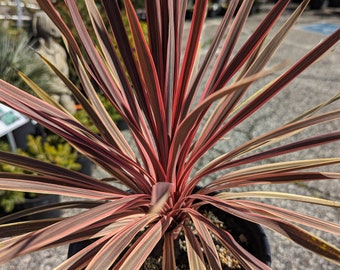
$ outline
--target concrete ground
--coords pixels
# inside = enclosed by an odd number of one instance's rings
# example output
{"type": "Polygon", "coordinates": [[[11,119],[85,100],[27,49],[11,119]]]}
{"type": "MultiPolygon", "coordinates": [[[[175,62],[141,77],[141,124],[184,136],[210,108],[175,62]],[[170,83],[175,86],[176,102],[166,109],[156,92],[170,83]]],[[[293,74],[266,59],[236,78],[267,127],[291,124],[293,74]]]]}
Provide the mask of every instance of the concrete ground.
{"type": "MultiPolygon", "coordinates": [[[[240,125],[225,141],[222,145],[217,145],[211,155],[232,148],[246,140],[283,124],[301,113],[338,93],[340,89],[340,47],[338,43],[331,53],[306,71],[248,121],[240,125]]],[[[315,29],[314,24],[319,23],[336,25],[340,26],[340,10],[327,8],[321,11],[315,11],[307,10],[290,33],[279,51],[275,56],[272,65],[287,60],[292,63],[327,36],[327,34],[309,31],[315,29]]],[[[272,268],[279,270],[303,270],[307,269],[314,270],[336,270],[338,267],[304,249],[271,231],[265,229],[270,242],[272,257],[272,268]]],[[[67,247],[59,247],[50,250],[34,253],[15,260],[7,264],[0,266],[0,270],[23,269],[47,270],[52,269],[65,259],[67,247]]],[[[258,187],[258,189],[279,191],[305,195],[309,195],[336,200],[340,201],[340,180],[334,181],[315,182],[297,185],[296,184],[271,186],[267,185],[258,187]]],[[[286,201],[267,200],[267,202],[286,208],[296,210],[334,222],[339,224],[340,210],[325,207],[286,201]]],[[[284,159],[295,158],[332,157],[340,156],[340,142],[327,146],[318,147],[292,155],[286,155],[284,159]]],[[[246,27],[241,36],[241,44],[250,34],[263,17],[264,13],[271,5],[264,5],[260,13],[250,17],[246,27]]],[[[332,130],[339,129],[340,121],[333,121],[319,127],[308,129],[309,133],[317,134],[332,130]]],[[[210,35],[219,23],[219,17],[207,20],[205,39],[209,43],[210,35]]],[[[312,231],[318,236],[338,246],[340,241],[334,236],[316,231],[312,231]]],[[[284,22],[292,11],[288,8],[280,22],[284,22]]],[[[327,110],[333,110],[339,107],[339,102],[331,105],[327,110]]],[[[102,172],[96,167],[95,174],[101,178],[102,172]]],[[[273,76],[260,82],[259,86],[273,78],[273,76]]],[[[330,170],[340,170],[333,166],[330,170]]],[[[328,31],[331,28],[322,27],[328,31]]],[[[203,54],[205,49],[203,44],[202,49],[203,54]]]]}

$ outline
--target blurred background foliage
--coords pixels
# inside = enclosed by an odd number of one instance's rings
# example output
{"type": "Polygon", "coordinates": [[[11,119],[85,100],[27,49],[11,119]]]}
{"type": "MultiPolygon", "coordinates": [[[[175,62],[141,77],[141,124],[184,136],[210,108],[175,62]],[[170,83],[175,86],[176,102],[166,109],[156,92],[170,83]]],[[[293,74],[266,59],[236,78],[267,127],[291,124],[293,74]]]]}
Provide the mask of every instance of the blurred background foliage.
{"type": "MultiPolygon", "coordinates": [[[[16,28],[16,23],[6,25],[8,27],[0,27],[0,78],[28,92],[32,93],[31,88],[18,76],[18,71],[22,72],[43,89],[49,88],[48,68],[37,55],[34,49],[34,44],[35,40],[32,37],[32,31],[30,27],[21,29],[16,28]]],[[[80,170],[81,166],[77,161],[80,155],[72,146],[58,136],[45,129],[43,136],[35,134],[29,134],[27,137],[27,147],[24,149],[18,149],[19,154],[55,164],[73,170],[80,170]]],[[[16,205],[24,203],[25,199],[35,197],[35,194],[12,191],[0,191],[0,213],[7,213],[12,211],[16,205]]],[[[79,108],[74,116],[91,130],[96,133],[97,129],[83,109],[79,108]]],[[[114,121],[118,123],[121,118],[109,101],[100,93],[98,93],[99,97],[114,121]]],[[[57,0],[55,5],[67,25],[72,25],[71,19],[67,14],[67,8],[63,0],[57,0]]],[[[80,12],[85,20],[85,24],[89,26],[88,30],[92,29],[90,20],[87,11],[85,1],[77,1],[80,8],[80,12]]],[[[21,173],[25,171],[20,168],[16,167],[10,165],[0,164],[0,172],[21,173]]],[[[76,73],[69,58],[70,76],[70,80],[82,89],[76,73]]],[[[10,147],[5,136],[0,139],[0,151],[10,151],[10,147]]],[[[144,8],[144,0],[132,1],[136,8],[144,8]]],[[[89,31],[94,42],[98,45],[94,31],[89,31]]],[[[145,36],[147,33],[146,24],[141,21],[145,36]]],[[[126,26],[128,29],[128,21],[126,15],[123,19],[126,26]]],[[[98,2],[98,10],[103,11],[102,6],[98,2]]],[[[71,27],[75,37],[77,37],[75,28],[71,27]]],[[[132,43],[132,36],[129,30],[129,37],[132,43]]],[[[104,15],[105,22],[109,28],[108,23],[104,15]]],[[[120,6],[122,7],[122,1],[119,1],[120,6]]],[[[113,36],[111,41],[115,43],[113,36]]]]}
{"type": "MultiPolygon", "coordinates": [[[[44,161],[69,169],[77,171],[81,170],[81,165],[77,161],[79,156],[76,150],[72,148],[70,144],[56,135],[50,134],[44,138],[40,136],[27,135],[27,148],[24,150],[18,148],[17,153],[23,156],[35,158],[44,161]]],[[[24,203],[26,198],[33,198],[37,195],[33,193],[27,193],[15,191],[0,191],[0,212],[8,213],[14,210],[16,205],[24,203]]],[[[0,164],[0,172],[21,173],[32,173],[8,164],[0,164]]],[[[10,151],[9,145],[5,140],[0,140],[0,151],[10,151]]]]}

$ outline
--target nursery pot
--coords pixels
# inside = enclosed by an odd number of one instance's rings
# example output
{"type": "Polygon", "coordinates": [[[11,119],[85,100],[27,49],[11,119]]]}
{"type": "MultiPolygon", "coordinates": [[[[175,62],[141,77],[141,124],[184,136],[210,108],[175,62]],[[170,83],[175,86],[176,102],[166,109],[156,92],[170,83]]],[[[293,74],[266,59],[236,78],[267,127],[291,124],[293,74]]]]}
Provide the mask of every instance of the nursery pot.
{"type": "MultiPolygon", "coordinates": [[[[46,205],[50,204],[57,203],[61,200],[60,199],[59,195],[47,194],[48,195],[43,194],[39,194],[37,197],[33,198],[26,198],[24,203],[22,204],[23,210],[29,209],[35,207],[41,206],[42,205],[46,205]]],[[[51,211],[35,214],[27,216],[25,219],[28,220],[44,219],[51,218],[56,218],[60,217],[60,210],[51,210],[51,211]]]]}
{"type": "MultiPolygon", "coordinates": [[[[239,244],[258,259],[264,263],[269,266],[271,265],[271,259],[270,246],[266,235],[263,229],[259,224],[248,221],[243,219],[221,210],[220,209],[209,204],[201,206],[199,210],[201,213],[208,212],[213,213],[219,220],[223,222],[224,229],[228,231],[239,244]]],[[[200,186],[196,186],[193,192],[196,192],[202,188],[200,186]]],[[[214,195],[218,194],[218,192],[214,192],[209,195],[214,195]]]]}
{"type": "MultiPolygon", "coordinates": [[[[25,202],[16,204],[13,210],[12,211],[7,213],[3,211],[0,211],[0,217],[3,217],[8,215],[17,213],[24,210],[28,210],[34,207],[35,207],[57,203],[61,200],[60,199],[59,195],[43,194],[38,194],[35,198],[31,198],[28,196],[26,196],[24,201],[25,202]]],[[[45,212],[28,215],[11,221],[12,222],[23,221],[32,220],[43,219],[52,218],[56,218],[60,217],[60,210],[50,210],[52,211],[47,211],[45,212]]]]}
{"type": "Polygon", "coordinates": [[[328,2],[328,6],[331,7],[340,7],[340,0],[329,0],[328,2]]]}
{"type": "Polygon", "coordinates": [[[268,240],[266,235],[262,227],[258,224],[242,219],[231,214],[225,212],[213,206],[209,205],[206,205],[200,208],[200,212],[205,211],[209,211],[213,213],[218,219],[224,223],[225,228],[241,246],[257,258],[269,266],[271,265],[271,259],[270,248],[268,240]]]}
{"type": "Polygon", "coordinates": [[[80,172],[87,175],[91,176],[92,174],[93,168],[93,164],[90,159],[83,155],[79,155],[79,156],[76,161],[78,163],[81,165],[81,168],[79,172],[80,172]]]}
{"type": "MultiPolygon", "coordinates": [[[[267,265],[270,266],[271,262],[270,247],[266,236],[261,226],[243,219],[239,218],[210,205],[205,205],[200,208],[200,212],[203,213],[211,212],[215,216],[224,223],[225,228],[241,246],[267,265]]],[[[68,252],[68,257],[70,257],[96,240],[86,240],[84,241],[70,244],[68,252]]],[[[176,265],[188,265],[187,255],[185,251],[181,250],[177,241],[175,242],[176,252],[176,265]]],[[[155,248],[149,257],[157,258],[162,255],[162,241],[155,248]]],[[[229,268],[225,265],[222,269],[241,269],[239,268],[229,268]]],[[[161,264],[158,268],[153,265],[151,269],[161,269],[161,264]]],[[[150,269],[149,267],[144,265],[142,269],[150,269]]],[[[185,267],[179,269],[190,269],[185,267]]]]}
{"type": "Polygon", "coordinates": [[[326,0],[314,0],[310,1],[310,8],[313,10],[317,10],[321,9],[325,1],[326,0]]]}
{"type": "MultiPolygon", "coordinates": [[[[232,235],[235,240],[245,249],[250,253],[267,265],[270,266],[271,262],[270,247],[266,236],[261,226],[257,224],[237,217],[221,210],[211,205],[205,205],[200,207],[199,211],[211,220],[217,220],[217,226],[221,226],[232,235]]],[[[179,241],[175,241],[176,264],[180,270],[189,269],[187,254],[184,250],[180,248],[179,241]]],[[[222,269],[243,269],[234,257],[229,251],[225,250],[227,252],[219,252],[220,257],[222,253],[223,259],[220,260],[229,263],[222,264],[222,269]]],[[[156,258],[156,262],[162,254],[162,241],[155,248],[151,254],[150,257],[156,258]]],[[[154,269],[161,269],[161,263],[158,268],[150,267],[145,264],[143,270],[154,269]]],[[[179,239],[184,240],[184,236],[179,235],[179,239]]]]}
{"type": "Polygon", "coordinates": [[[13,135],[15,140],[16,146],[16,147],[21,149],[25,151],[27,148],[27,136],[30,135],[39,135],[43,134],[43,127],[36,123],[32,121],[29,121],[29,122],[13,131],[13,135]]]}

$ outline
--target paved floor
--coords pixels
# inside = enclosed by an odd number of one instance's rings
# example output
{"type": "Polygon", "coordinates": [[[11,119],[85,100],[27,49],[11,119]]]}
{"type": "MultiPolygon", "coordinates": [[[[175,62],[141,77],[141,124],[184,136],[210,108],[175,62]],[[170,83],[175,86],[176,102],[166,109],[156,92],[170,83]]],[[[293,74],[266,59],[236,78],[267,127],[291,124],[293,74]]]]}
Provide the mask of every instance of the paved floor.
{"type": "MultiPolygon", "coordinates": [[[[340,46],[339,43],[329,55],[304,72],[299,78],[271,101],[269,105],[260,110],[251,120],[239,126],[225,143],[216,147],[216,152],[236,145],[265,131],[276,127],[317,104],[331,97],[340,90],[340,46]]],[[[333,9],[326,9],[322,11],[315,11],[307,10],[287,38],[279,52],[275,56],[273,62],[278,63],[284,60],[295,61],[324,38],[327,36],[319,32],[311,31],[306,26],[322,23],[340,26],[339,10],[333,9]]],[[[296,245],[276,234],[266,230],[270,242],[272,255],[272,268],[280,270],[303,270],[307,269],[314,270],[331,270],[339,269],[334,265],[296,245]]],[[[52,269],[66,258],[66,247],[57,248],[28,255],[0,267],[1,270],[18,269],[37,269],[45,270],[52,269]]],[[[339,200],[340,196],[340,180],[331,182],[327,181],[320,183],[311,183],[300,185],[261,186],[261,190],[272,190],[288,192],[306,195],[310,195],[339,200]]],[[[339,223],[340,210],[294,202],[270,200],[270,203],[291,209],[296,209],[304,213],[309,213],[333,222],[339,223]]],[[[335,156],[340,156],[340,142],[329,146],[315,148],[298,154],[305,158],[335,156]]],[[[252,32],[263,16],[263,12],[271,6],[262,6],[262,12],[250,18],[244,31],[241,36],[241,40],[247,38],[252,32]]],[[[340,121],[334,121],[317,128],[308,129],[311,133],[315,134],[329,130],[339,129],[340,121]]],[[[209,34],[216,28],[219,19],[214,18],[207,21],[205,39],[209,41],[209,34]]],[[[335,245],[339,245],[339,240],[331,235],[315,232],[319,236],[331,242],[335,245]]],[[[339,102],[330,106],[327,110],[339,108],[339,102]]],[[[290,13],[289,9],[280,21],[283,22],[290,13]]],[[[101,171],[95,170],[96,175],[101,176],[101,171]]],[[[290,155],[285,158],[299,157],[296,155],[290,155]]]]}

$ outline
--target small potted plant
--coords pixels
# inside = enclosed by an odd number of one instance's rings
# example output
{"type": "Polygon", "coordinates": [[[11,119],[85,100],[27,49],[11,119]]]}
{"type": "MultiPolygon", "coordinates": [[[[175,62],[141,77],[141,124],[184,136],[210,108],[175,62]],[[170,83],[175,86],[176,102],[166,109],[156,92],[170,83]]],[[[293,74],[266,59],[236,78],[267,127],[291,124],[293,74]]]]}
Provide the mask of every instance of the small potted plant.
{"type": "Polygon", "coordinates": [[[221,253],[230,253],[240,266],[246,269],[271,269],[242,246],[248,240],[244,235],[234,236],[227,227],[232,221],[238,219],[265,226],[336,263],[340,261],[339,249],[313,235],[299,225],[304,225],[335,234],[339,233],[340,226],[287,209],[281,209],[250,198],[279,198],[338,207],[340,203],[323,199],[284,193],[257,191],[247,192],[234,189],[269,183],[273,184],[339,178],[339,173],[319,172],[318,166],[340,164],[340,158],[302,159],[272,162],[276,157],[340,140],[340,132],[325,133],[289,142],[282,140],[303,131],[307,127],[340,118],[340,111],[319,112],[320,108],[336,100],[338,96],[305,113],[290,122],[223,152],[207,161],[204,157],[235,128],[264,105],[290,82],[337,43],[340,37],[340,30],[326,38],[293,65],[284,68],[281,74],[252,95],[247,94],[256,81],[279,70],[267,65],[291,28],[309,2],[305,0],[274,35],[268,35],[289,4],[289,0],[279,0],[238,51],[233,50],[254,1],[243,1],[236,14],[239,1],[231,1],[205,56],[199,61],[200,40],[209,0],[196,1],[186,43],[183,39],[187,1],[146,1],[146,18],[149,37],[145,37],[133,5],[129,0],[123,0],[125,11],[121,11],[117,1],[103,0],[101,6],[105,12],[99,12],[97,2],[91,0],[85,1],[93,27],[84,24],[75,0],[65,0],[78,35],[74,36],[50,1],[37,0],[41,7],[61,30],[82,87],[82,92],[45,59],[46,63],[61,77],[97,127],[98,135],[92,132],[37,88],[43,100],[36,98],[5,82],[0,80],[0,101],[28,116],[66,140],[79,151],[108,173],[110,177],[99,179],[43,162],[5,152],[0,152],[0,162],[8,163],[38,173],[34,175],[0,173],[0,189],[59,194],[82,199],[60,204],[60,208],[82,208],[82,212],[56,220],[40,220],[0,225],[0,237],[12,237],[0,243],[0,263],[25,254],[54,246],[87,241],[84,246],[59,265],[57,269],[183,269],[226,269],[221,253]],[[98,97],[96,86],[110,102],[128,125],[130,138],[117,128],[98,97]],[[122,17],[123,12],[127,15],[133,40],[129,40],[122,17]],[[226,216],[222,217],[215,213],[216,208],[226,216]],[[96,39],[91,38],[89,31],[96,33],[96,39]],[[186,258],[186,264],[182,265],[181,258],[186,258]],[[103,16],[109,23],[109,27],[104,23],[103,16]]]}

